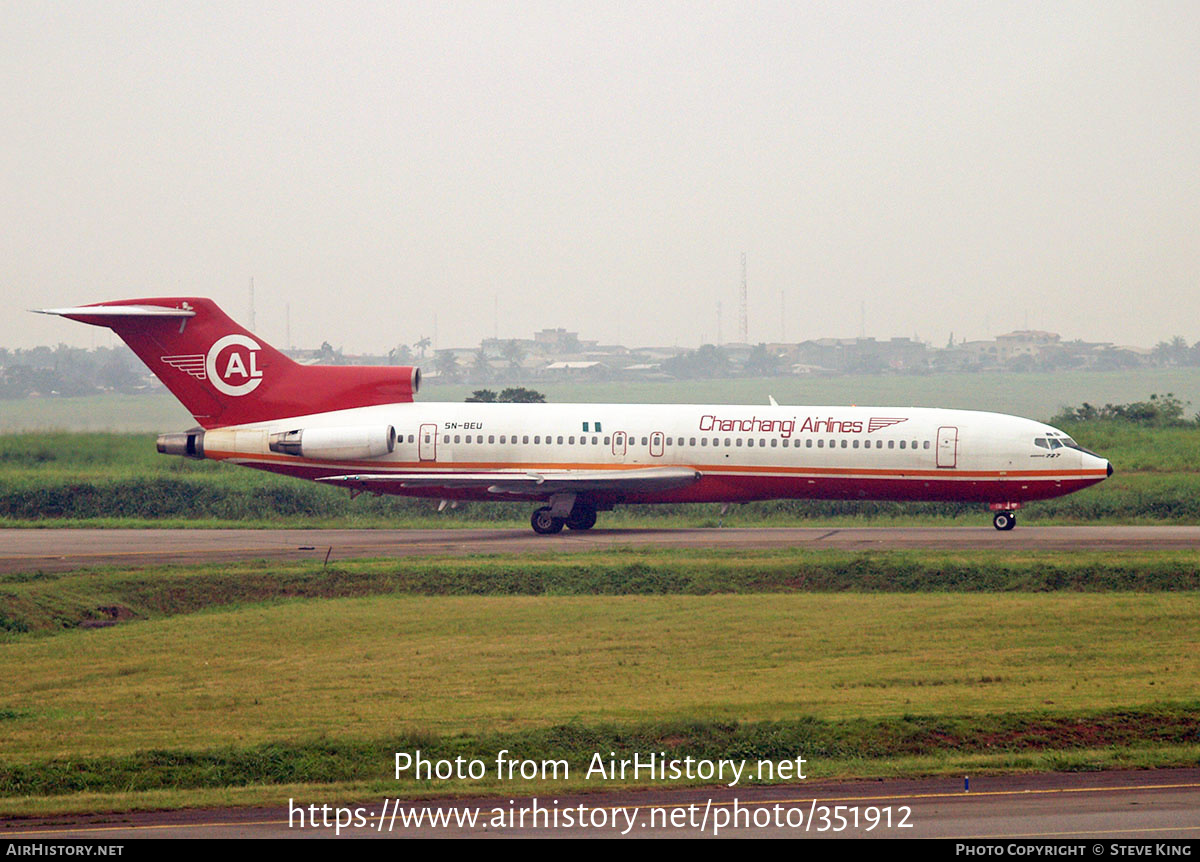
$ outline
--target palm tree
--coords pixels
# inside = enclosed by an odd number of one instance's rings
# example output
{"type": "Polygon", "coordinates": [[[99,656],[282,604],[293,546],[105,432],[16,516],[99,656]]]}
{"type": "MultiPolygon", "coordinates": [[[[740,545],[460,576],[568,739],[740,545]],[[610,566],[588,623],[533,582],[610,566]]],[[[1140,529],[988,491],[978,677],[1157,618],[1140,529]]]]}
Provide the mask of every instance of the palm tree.
{"type": "Polygon", "coordinates": [[[412,361],[412,352],[409,346],[405,344],[401,344],[389,351],[389,357],[394,363],[402,365],[407,364],[412,361]]]}
{"type": "Polygon", "coordinates": [[[476,380],[480,382],[487,382],[491,377],[492,370],[485,350],[481,347],[474,355],[473,368],[473,375],[476,380]]]}
{"type": "Polygon", "coordinates": [[[515,378],[518,374],[526,354],[525,350],[518,340],[512,339],[505,342],[502,348],[502,356],[509,364],[510,375],[515,378]]]}
{"type": "Polygon", "coordinates": [[[461,372],[461,367],[453,350],[442,350],[437,353],[435,357],[435,365],[439,374],[443,379],[450,380],[457,380],[461,372]]]}

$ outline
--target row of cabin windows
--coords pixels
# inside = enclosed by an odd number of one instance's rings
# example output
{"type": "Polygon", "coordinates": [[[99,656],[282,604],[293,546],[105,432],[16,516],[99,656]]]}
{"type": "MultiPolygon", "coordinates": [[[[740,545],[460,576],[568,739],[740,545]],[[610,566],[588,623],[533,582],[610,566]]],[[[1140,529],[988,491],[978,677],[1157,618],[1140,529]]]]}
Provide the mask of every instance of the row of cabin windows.
{"type": "MultiPolygon", "coordinates": [[[[711,447],[742,447],[744,439],[746,448],[787,447],[801,448],[800,440],[772,438],[759,438],[757,442],[752,438],[723,438],[711,438],[711,447]]],[[[885,440],[849,440],[843,439],[828,439],[828,448],[852,448],[881,449],[885,446],[885,440]]],[[[886,443],[888,449],[931,449],[931,441],[911,441],[888,439],[886,443]]],[[[677,438],[667,437],[664,441],[665,446],[683,445],[706,447],[710,445],[710,438],[686,438],[677,438]]],[[[460,435],[443,435],[443,443],[470,443],[484,444],[484,435],[460,435]]],[[[548,445],[577,445],[577,439],[575,435],[554,437],[547,434],[544,442],[548,445]]],[[[499,435],[499,444],[518,445],[518,435],[499,435]]],[[[815,448],[826,448],[826,438],[816,438],[815,448]]],[[[804,438],[805,448],[814,448],[814,438],[804,438]]],[[[534,435],[531,442],[535,445],[542,445],[542,435],[534,435]]],[[[531,438],[528,434],[520,437],[520,444],[530,444],[531,438]]],[[[578,439],[578,445],[587,445],[590,439],[582,435],[578,439]]],[[[487,444],[496,444],[496,435],[487,435],[487,444]]],[[[641,446],[649,446],[649,437],[641,437],[641,446]]],[[[590,440],[591,445],[599,445],[599,437],[593,436],[590,440]]],[[[603,438],[603,445],[610,446],[611,438],[607,436],[603,438]]],[[[413,435],[408,435],[408,442],[413,443],[413,435]]],[[[630,438],[630,442],[636,445],[637,438],[630,438]]],[[[426,443],[431,442],[426,434],[426,443]]]]}
{"type": "MultiPolygon", "coordinates": [[[[513,445],[520,444],[529,444],[531,439],[530,435],[523,435],[518,442],[518,435],[499,435],[499,443],[513,445]]],[[[453,435],[453,443],[463,442],[480,444],[484,443],[484,435],[465,435],[465,440],[460,439],[461,435],[453,435]]],[[[557,438],[557,445],[576,445],[576,437],[572,435],[566,438],[560,434],[557,438]]],[[[533,435],[532,443],[536,445],[543,444],[543,438],[539,435],[533,435]]],[[[495,444],[497,440],[496,435],[487,435],[487,444],[495,444]]],[[[579,445],[587,445],[589,441],[587,437],[581,436],[577,439],[579,445]]],[[[548,434],[544,440],[545,444],[554,444],[555,438],[548,434]]],[[[590,438],[591,445],[599,445],[599,437],[594,436],[590,438]]],[[[443,443],[451,443],[451,435],[443,435],[443,443]]],[[[603,441],[606,446],[610,444],[611,438],[606,436],[603,441]]],[[[430,442],[428,434],[425,442],[430,442]]]]}

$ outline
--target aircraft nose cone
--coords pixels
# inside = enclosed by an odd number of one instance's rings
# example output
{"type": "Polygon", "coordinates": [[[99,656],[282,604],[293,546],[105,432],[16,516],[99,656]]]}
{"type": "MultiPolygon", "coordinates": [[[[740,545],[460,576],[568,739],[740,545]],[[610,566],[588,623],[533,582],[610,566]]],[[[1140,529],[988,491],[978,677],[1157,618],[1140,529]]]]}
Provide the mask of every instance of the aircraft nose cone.
{"type": "Polygon", "coordinates": [[[1107,464],[1107,476],[1110,477],[1113,475],[1114,471],[1113,465],[1109,461],[1107,464]]]}

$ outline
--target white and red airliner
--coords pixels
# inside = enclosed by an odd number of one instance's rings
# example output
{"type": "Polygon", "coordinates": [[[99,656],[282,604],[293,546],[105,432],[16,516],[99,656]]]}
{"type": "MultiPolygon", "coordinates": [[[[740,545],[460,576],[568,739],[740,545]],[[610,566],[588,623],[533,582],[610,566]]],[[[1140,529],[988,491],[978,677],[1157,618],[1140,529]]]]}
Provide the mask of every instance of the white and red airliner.
{"type": "Polygon", "coordinates": [[[414,403],[421,376],[416,367],[301,366],[235,323],[209,299],[165,296],[42,311],[113,329],[186,407],[201,427],[158,437],[160,453],[208,458],[365,491],[449,500],[522,500],[542,503],[530,520],[537,533],[590,529],[600,512],[621,504],[754,501],[778,498],[974,502],[990,504],[996,529],[1010,530],[1024,502],[1069,494],[1104,480],[1114,472],[1107,460],[1077,445],[1066,433],[1039,422],[997,413],[929,408],[689,405],[414,403]]]}

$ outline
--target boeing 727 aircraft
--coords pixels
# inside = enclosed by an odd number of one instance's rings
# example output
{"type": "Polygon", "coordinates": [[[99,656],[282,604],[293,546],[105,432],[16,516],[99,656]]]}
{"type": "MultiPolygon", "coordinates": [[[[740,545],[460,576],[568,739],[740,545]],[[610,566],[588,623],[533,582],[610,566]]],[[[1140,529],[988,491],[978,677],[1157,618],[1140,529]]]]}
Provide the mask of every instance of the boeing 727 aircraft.
{"type": "Polygon", "coordinates": [[[126,300],[41,312],[113,329],[192,414],[200,427],[158,437],[160,453],[214,459],[362,491],[454,500],[522,500],[543,504],[532,513],[532,529],[545,534],[592,528],[599,512],[621,504],[754,501],[778,498],[973,502],[990,504],[996,529],[1013,529],[1017,511],[1028,501],[1063,496],[1102,481],[1114,471],[1107,460],[1077,445],[1067,434],[1040,422],[997,413],[929,408],[691,405],[414,403],[421,376],[416,367],[301,366],[232,321],[210,299],[168,297],[126,300]]]}

